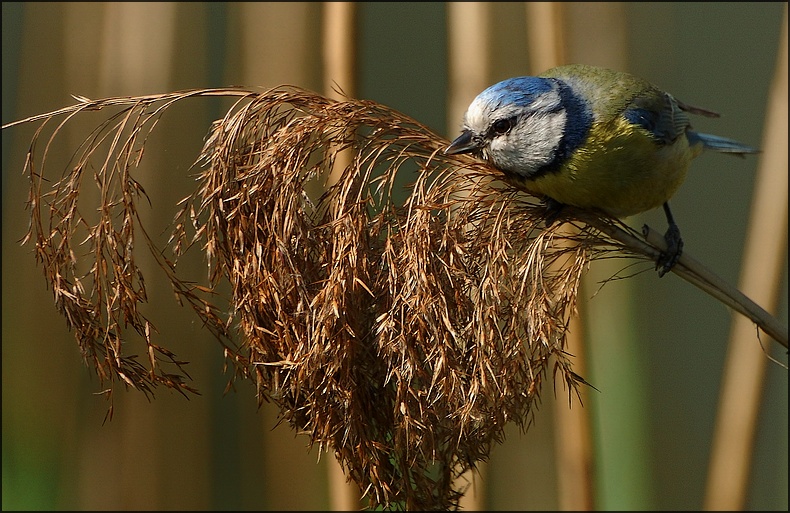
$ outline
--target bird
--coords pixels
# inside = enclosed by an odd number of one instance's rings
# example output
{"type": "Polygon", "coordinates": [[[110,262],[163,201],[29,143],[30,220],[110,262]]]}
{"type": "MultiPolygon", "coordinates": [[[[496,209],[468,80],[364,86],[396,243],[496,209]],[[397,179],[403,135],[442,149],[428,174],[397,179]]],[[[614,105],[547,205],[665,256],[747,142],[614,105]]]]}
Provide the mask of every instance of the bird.
{"type": "Polygon", "coordinates": [[[664,238],[668,246],[657,259],[656,266],[660,277],[670,271],[682,254],[683,241],[669,206],[669,200],[684,181],[691,162],[706,149],[738,156],[759,153],[758,149],[724,137],[696,132],[691,127],[689,114],[718,117],[717,113],[684,103],[640,77],[624,72],[583,64],[570,64],[553,68],[539,75],[509,78],[490,86],[475,97],[464,114],[461,132],[443,152],[448,155],[471,153],[487,161],[526,191],[543,199],[547,207],[547,219],[555,219],[565,205],[598,210],[616,218],[625,218],[662,206],[669,226],[664,238]]]}

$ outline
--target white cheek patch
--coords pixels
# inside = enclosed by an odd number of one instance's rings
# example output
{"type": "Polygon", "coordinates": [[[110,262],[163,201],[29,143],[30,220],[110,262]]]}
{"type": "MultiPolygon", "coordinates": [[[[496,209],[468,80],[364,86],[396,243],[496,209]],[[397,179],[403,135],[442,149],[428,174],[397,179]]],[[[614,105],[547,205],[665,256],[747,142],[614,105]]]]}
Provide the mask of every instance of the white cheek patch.
{"type": "Polygon", "coordinates": [[[492,137],[488,144],[483,150],[488,159],[498,168],[528,177],[534,174],[541,168],[551,163],[557,157],[558,149],[563,141],[568,114],[562,107],[562,99],[559,89],[555,88],[542,94],[530,96],[528,101],[525,96],[508,102],[506,97],[498,100],[483,96],[476,98],[470,105],[464,117],[464,128],[471,131],[479,137],[492,137]],[[495,135],[491,125],[498,120],[513,119],[517,122],[506,134],[495,135]]]}
{"type": "Polygon", "coordinates": [[[508,133],[494,138],[490,143],[489,154],[494,166],[528,177],[553,161],[563,138],[568,114],[563,110],[552,112],[522,116],[517,123],[508,133]]]}

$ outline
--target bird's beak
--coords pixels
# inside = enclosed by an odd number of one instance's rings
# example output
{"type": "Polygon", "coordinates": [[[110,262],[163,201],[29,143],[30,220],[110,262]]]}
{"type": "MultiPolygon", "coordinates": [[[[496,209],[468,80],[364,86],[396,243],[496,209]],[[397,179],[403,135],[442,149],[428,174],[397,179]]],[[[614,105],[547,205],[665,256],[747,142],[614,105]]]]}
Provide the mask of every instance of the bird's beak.
{"type": "Polygon", "coordinates": [[[479,146],[473,139],[473,132],[467,130],[463,130],[460,136],[457,137],[443,152],[448,155],[467,153],[475,150],[479,148],[479,146]]]}

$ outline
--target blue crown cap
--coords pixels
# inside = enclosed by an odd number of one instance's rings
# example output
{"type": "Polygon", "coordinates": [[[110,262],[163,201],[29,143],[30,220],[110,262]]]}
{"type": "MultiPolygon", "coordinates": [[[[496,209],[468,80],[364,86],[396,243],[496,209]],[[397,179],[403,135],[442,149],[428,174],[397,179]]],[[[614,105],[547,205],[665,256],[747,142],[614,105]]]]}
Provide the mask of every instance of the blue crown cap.
{"type": "Polygon", "coordinates": [[[488,103],[494,103],[497,107],[503,104],[513,104],[521,106],[527,106],[534,102],[535,98],[543,94],[552,90],[552,82],[544,78],[529,76],[518,77],[510,78],[493,85],[481,92],[478,98],[488,103]]]}

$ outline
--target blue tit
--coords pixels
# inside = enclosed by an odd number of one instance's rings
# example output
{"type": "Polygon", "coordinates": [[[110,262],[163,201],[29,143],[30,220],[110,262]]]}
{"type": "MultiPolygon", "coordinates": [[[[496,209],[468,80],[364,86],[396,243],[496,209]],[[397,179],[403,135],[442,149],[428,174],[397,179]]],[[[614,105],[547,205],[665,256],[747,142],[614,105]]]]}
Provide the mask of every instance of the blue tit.
{"type": "Polygon", "coordinates": [[[486,89],[473,100],[464,116],[462,133],[445,149],[446,154],[475,153],[505,173],[507,177],[532,194],[545,198],[555,217],[563,205],[597,209],[620,219],[663,205],[669,226],[665,236],[668,248],[656,262],[660,277],[669,271],[682,253],[683,243],[667,202],[684,180],[691,161],[706,149],[740,156],[759,152],[755,148],[721,137],[696,132],[691,129],[688,114],[718,117],[715,113],[685,104],[640,78],[629,74],[586,65],[567,65],[554,68],[538,76],[510,78],[486,89]]]}

